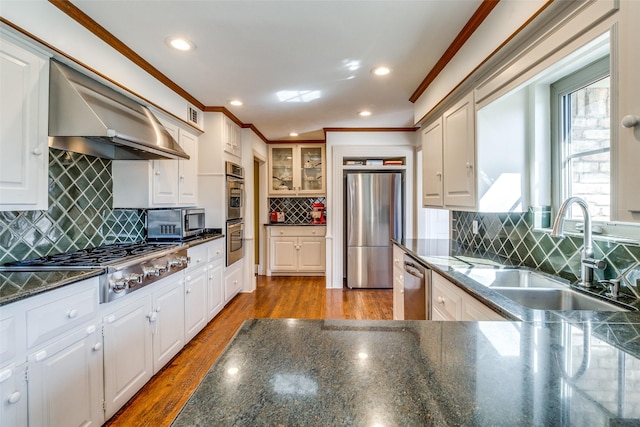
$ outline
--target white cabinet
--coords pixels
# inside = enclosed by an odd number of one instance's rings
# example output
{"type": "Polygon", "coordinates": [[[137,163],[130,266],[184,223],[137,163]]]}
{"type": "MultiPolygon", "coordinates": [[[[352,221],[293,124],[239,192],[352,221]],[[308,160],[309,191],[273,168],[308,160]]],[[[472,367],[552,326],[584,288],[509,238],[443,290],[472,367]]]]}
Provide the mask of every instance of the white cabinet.
{"type": "Polygon", "coordinates": [[[0,424],[4,427],[22,427],[27,425],[28,414],[27,407],[27,379],[26,381],[27,370],[26,363],[15,367],[11,366],[0,370],[0,395],[3,399],[0,403],[0,424]]]}
{"type": "Polygon", "coordinates": [[[238,294],[242,288],[243,278],[243,262],[237,262],[226,268],[224,275],[224,300],[225,304],[238,294]]]}
{"type": "Polygon", "coordinates": [[[113,208],[144,208],[182,206],[195,206],[197,202],[197,193],[198,137],[186,130],[178,127],[171,123],[163,122],[166,129],[188,155],[191,159],[169,160],[143,160],[139,161],[123,160],[112,161],[113,185],[113,208]]]}
{"type": "Polygon", "coordinates": [[[475,111],[472,92],[443,114],[440,119],[428,125],[422,135],[423,151],[423,206],[444,207],[462,210],[472,210],[476,207],[475,126],[475,111]]]}
{"type": "Polygon", "coordinates": [[[102,305],[104,325],[103,330],[104,339],[105,419],[109,418],[132,397],[156,373],[184,347],[184,290],[182,274],[174,274],[150,286],[131,294],[121,300],[102,305]]]}
{"type": "Polygon", "coordinates": [[[46,210],[48,206],[48,102],[49,60],[44,54],[20,41],[9,40],[9,36],[3,33],[0,45],[0,129],[0,211],[46,210]]]}
{"type": "Polygon", "coordinates": [[[104,423],[103,400],[103,359],[101,330],[95,322],[86,327],[49,344],[29,356],[28,402],[29,410],[29,426],[100,426],[104,423]]]}
{"type": "Polygon", "coordinates": [[[174,274],[166,279],[162,284],[156,283],[153,290],[152,297],[153,308],[151,322],[153,337],[153,356],[154,375],[180,351],[184,345],[185,341],[185,324],[184,289],[183,282],[181,277],[174,278],[174,276],[182,276],[178,274],[174,274]]]}
{"type": "Polygon", "coordinates": [[[220,311],[223,307],[225,302],[224,297],[224,253],[224,239],[218,239],[208,245],[208,265],[207,288],[207,320],[213,319],[220,311]]]}
{"type": "Polygon", "coordinates": [[[185,319],[185,342],[188,342],[200,332],[208,322],[208,302],[207,298],[208,278],[208,251],[205,244],[188,248],[188,255],[192,261],[192,265],[185,272],[184,285],[185,319]],[[194,263],[194,259],[199,260],[194,263]]]}
{"type": "Polygon", "coordinates": [[[405,252],[395,244],[393,247],[393,316],[394,320],[404,320],[404,271],[403,267],[404,263],[404,256],[405,252]]]}
{"type": "Polygon", "coordinates": [[[153,376],[153,357],[152,336],[150,322],[153,313],[150,295],[146,291],[140,290],[141,295],[137,297],[133,294],[122,300],[103,305],[105,309],[103,330],[104,340],[104,378],[105,400],[105,419],[109,419],[153,376]]]}
{"type": "Polygon", "coordinates": [[[223,147],[224,151],[236,157],[241,158],[242,153],[241,144],[241,131],[240,127],[225,115],[223,125],[223,147]]]}
{"type": "Polygon", "coordinates": [[[316,275],[324,275],[326,264],[325,260],[326,254],[325,234],[326,226],[275,226],[270,228],[268,239],[268,268],[267,275],[277,274],[316,275]]]}
{"type": "Polygon", "coordinates": [[[447,280],[447,279],[435,272],[432,272],[432,320],[454,320],[470,321],[493,320],[507,320],[501,316],[447,280]]]}
{"type": "Polygon", "coordinates": [[[269,146],[269,162],[270,178],[269,195],[276,197],[303,196],[324,196],[326,192],[325,166],[325,146],[321,144],[296,144],[288,145],[278,144],[269,146]]]}

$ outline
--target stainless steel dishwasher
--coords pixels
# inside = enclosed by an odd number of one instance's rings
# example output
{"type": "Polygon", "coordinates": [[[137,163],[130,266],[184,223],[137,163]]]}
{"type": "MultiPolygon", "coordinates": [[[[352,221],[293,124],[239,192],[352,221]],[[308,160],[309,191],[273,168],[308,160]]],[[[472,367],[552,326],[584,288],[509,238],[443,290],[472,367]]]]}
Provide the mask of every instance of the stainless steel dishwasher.
{"type": "Polygon", "coordinates": [[[404,260],[404,320],[427,320],[431,318],[431,313],[429,301],[431,296],[431,270],[425,267],[412,257],[405,253],[404,260]]]}

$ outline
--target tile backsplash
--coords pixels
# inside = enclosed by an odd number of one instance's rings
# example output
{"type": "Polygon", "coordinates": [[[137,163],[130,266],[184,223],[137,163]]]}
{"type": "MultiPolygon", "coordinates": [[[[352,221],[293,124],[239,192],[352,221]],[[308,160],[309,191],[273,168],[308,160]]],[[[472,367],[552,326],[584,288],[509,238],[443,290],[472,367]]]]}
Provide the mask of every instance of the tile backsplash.
{"type": "MultiPolygon", "coordinates": [[[[563,239],[553,238],[547,233],[533,229],[534,215],[531,211],[524,213],[498,213],[452,212],[452,239],[480,252],[506,257],[517,265],[523,265],[561,276],[572,281],[577,280],[580,276],[580,252],[583,241],[582,237],[569,236],[563,239]],[[472,225],[474,220],[478,221],[478,233],[474,235],[472,225]]],[[[607,264],[606,270],[596,270],[596,280],[622,278],[621,285],[622,291],[640,298],[640,243],[620,243],[603,240],[594,240],[594,254],[596,259],[604,259],[607,264]]]]}
{"type": "Polygon", "coordinates": [[[144,239],[144,210],[112,210],[112,184],[111,161],[99,158],[53,149],[49,149],[48,211],[10,211],[0,212],[0,265],[8,262],[119,242],[133,242],[144,239]]]}
{"type": "Polygon", "coordinates": [[[311,212],[313,203],[322,203],[326,205],[325,197],[320,197],[316,198],[269,198],[269,213],[274,211],[285,213],[285,224],[307,224],[311,222],[310,212],[311,212]]]}

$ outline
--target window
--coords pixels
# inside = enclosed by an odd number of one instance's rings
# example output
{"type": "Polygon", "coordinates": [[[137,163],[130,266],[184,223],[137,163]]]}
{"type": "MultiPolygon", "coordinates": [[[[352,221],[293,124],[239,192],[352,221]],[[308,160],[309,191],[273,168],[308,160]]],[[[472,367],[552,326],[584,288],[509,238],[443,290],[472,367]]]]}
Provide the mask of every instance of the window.
{"type": "MultiPolygon", "coordinates": [[[[610,84],[609,57],[607,56],[551,84],[551,103],[552,137],[555,171],[552,187],[556,204],[569,197],[575,196],[583,198],[589,204],[592,219],[596,221],[606,221],[610,220],[611,202],[610,152],[611,139],[610,134],[610,84]]],[[[582,210],[575,208],[570,213],[571,218],[578,219],[582,218],[582,210]]]]}

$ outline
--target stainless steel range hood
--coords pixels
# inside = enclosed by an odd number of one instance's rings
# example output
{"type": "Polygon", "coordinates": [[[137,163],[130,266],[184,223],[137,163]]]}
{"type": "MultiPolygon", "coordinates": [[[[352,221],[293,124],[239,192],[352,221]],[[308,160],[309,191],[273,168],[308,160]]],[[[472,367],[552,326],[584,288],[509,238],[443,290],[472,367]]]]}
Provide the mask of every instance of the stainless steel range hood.
{"type": "Polygon", "coordinates": [[[148,108],[87,76],[65,65],[51,60],[50,73],[49,116],[49,146],[55,148],[104,158],[122,160],[164,159],[189,159],[187,155],[148,108]]]}

